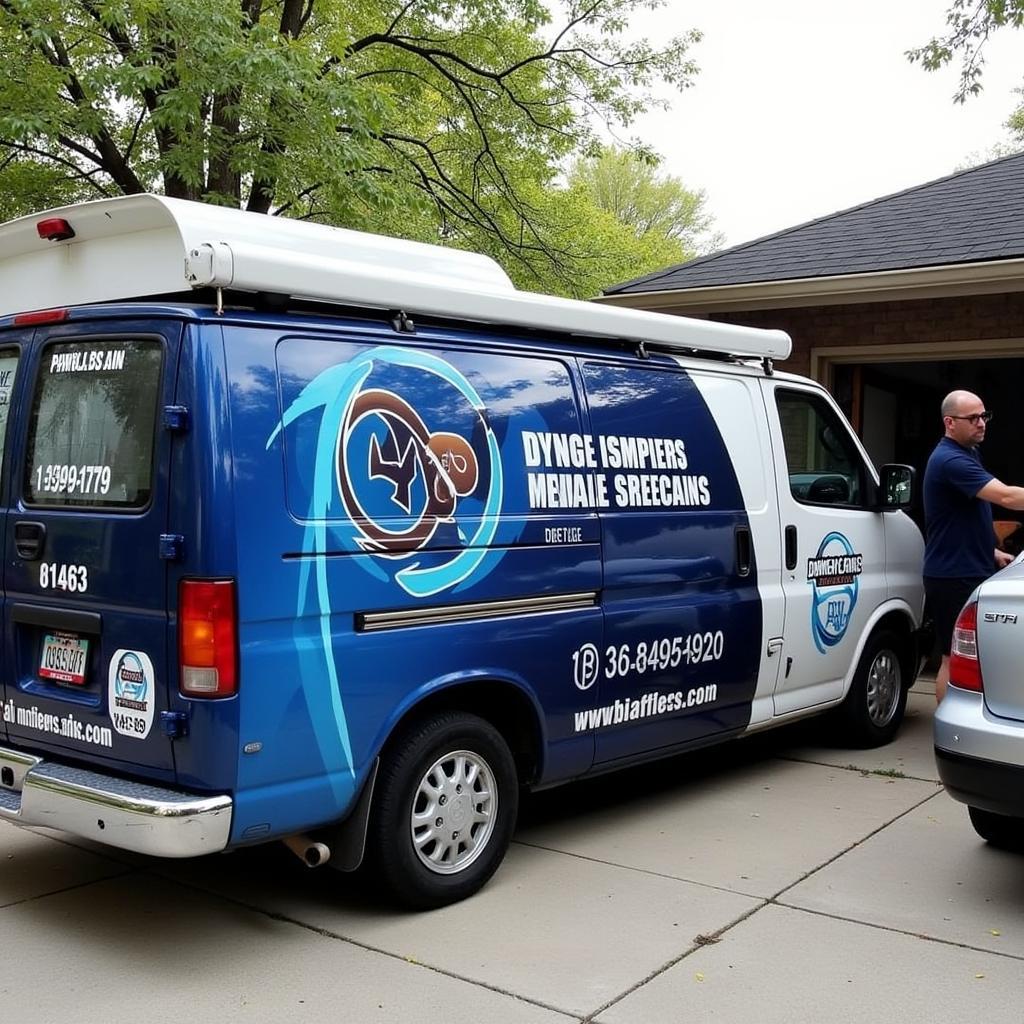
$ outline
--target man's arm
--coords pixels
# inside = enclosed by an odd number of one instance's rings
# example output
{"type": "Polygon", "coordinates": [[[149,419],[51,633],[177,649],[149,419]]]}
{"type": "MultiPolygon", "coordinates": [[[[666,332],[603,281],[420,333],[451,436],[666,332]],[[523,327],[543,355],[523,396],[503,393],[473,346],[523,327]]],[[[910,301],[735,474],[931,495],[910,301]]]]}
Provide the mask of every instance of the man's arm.
{"type": "Polygon", "coordinates": [[[976,497],[980,499],[1008,509],[1019,510],[1024,510],[1024,487],[1008,485],[997,479],[993,478],[977,492],[976,497]]]}

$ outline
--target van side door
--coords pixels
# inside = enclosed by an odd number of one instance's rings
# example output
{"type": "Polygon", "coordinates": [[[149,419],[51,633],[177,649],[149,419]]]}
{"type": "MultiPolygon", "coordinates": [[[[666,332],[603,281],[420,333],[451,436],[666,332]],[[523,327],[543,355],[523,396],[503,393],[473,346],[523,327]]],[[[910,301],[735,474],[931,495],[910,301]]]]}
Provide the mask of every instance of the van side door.
{"type": "Polygon", "coordinates": [[[173,752],[159,716],[167,707],[167,555],[163,542],[168,506],[170,432],[163,427],[162,412],[173,393],[182,326],[177,320],[73,320],[36,330],[29,358],[20,366],[24,392],[10,467],[10,511],[5,543],[7,617],[3,645],[9,659],[7,695],[14,717],[8,724],[9,737],[34,749],[54,749],[87,760],[129,763],[132,770],[163,780],[174,780],[173,752]]]}
{"type": "Polygon", "coordinates": [[[582,370],[602,484],[599,503],[605,568],[604,590],[605,638],[600,657],[601,707],[595,710],[596,762],[605,763],[643,756],[742,729],[748,724],[759,665],[763,623],[748,517],[730,452],[695,380],[672,359],[631,362],[583,361],[582,370]]]}
{"type": "Polygon", "coordinates": [[[846,420],[823,390],[773,378],[763,382],[768,418],[773,431],[784,559],[782,582],[785,596],[784,662],[775,694],[775,715],[782,715],[839,698],[865,626],[875,608],[886,600],[884,517],[875,509],[875,474],[846,420]]]}

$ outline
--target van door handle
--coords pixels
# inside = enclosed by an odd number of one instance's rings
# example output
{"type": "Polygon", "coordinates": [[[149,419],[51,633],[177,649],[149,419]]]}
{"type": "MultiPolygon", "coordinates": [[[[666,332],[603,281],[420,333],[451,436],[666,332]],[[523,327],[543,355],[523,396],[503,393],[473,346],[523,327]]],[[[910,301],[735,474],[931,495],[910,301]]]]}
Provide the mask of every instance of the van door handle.
{"type": "Polygon", "coordinates": [[[785,529],[785,562],[787,570],[792,570],[796,568],[797,562],[797,529],[795,525],[788,525],[785,529]]]}
{"type": "Polygon", "coordinates": [[[25,561],[34,561],[41,556],[45,542],[46,528],[42,522],[20,521],[14,524],[15,547],[19,558],[25,561]]]}
{"type": "Polygon", "coordinates": [[[751,533],[749,527],[737,527],[735,532],[736,552],[736,570],[739,577],[747,577],[751,571],[752,558],[751,533]]]}

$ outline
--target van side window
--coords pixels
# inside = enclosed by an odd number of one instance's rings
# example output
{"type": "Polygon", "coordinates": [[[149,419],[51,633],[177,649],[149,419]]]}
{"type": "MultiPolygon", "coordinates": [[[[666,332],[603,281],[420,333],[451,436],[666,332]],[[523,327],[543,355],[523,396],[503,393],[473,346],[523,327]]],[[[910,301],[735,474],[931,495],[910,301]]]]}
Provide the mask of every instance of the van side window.
{"type": "Polygon", "coordinates": [[[0,350],[0,472],[3,468],[4,448],[9,412],[18,360],[17,350],[7,350],[0,350]]]}
{"type": "Polygon", "coordinates": [[[864,504],[865,488],[865,465],[848,432],[835,412],[821,396],[806,392],[777,389],[776,398],[787,462],[791,491],[794,497],[803,503],[856,507],[864,504]]]}
{"type": "Polygon", "coordinates": [[[66,507],[142,508],[149,502],[152,486],[155,425],[159,402],[163,346],[156,340],[107,339],[53,343],[43,348],[31,411],[23,496],[26,504],[66,507]]]}

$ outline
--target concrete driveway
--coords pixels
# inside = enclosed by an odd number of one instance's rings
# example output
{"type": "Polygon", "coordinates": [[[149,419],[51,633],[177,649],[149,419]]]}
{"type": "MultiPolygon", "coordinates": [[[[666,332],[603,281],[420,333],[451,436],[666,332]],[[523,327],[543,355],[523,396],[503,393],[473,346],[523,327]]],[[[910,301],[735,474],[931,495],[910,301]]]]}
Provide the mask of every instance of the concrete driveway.
{"type": "Polygon", "coordinates": [[[931,750],[932,697],[922,685],[910,697],[907,722],[894,745],[865,753],[822,746],[814,723],[528,798],[511,852],[495,879],[476,898],[439,911],[411,916],[381,907],[357,880],[325,870],[309,871],[279,847],[174,864],[121,855],[50,833],[0,826],[0,1007],[16,1021],[130,1022],[301,1021],[484,1024],[679,1024],[683,1022],[974,1022],[1018,1024],[1024,1017],[1024,858],[991,850],[975,837],[965,814],[939,787],[931,750]]]}

